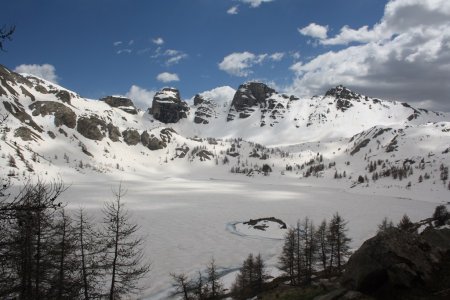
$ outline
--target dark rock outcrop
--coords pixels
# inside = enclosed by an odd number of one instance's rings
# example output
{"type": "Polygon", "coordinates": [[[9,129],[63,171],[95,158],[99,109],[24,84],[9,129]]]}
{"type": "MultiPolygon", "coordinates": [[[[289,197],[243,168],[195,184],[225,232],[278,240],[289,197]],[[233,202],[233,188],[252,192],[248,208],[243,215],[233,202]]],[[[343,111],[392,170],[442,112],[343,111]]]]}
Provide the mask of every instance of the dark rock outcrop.
{"type": "Polygon", "coordinates": [[[155,119],[160,121],[164,123],[177,123],[180,119],[188,117],[186,113],[189,109],[187,105],[184,101],[181,101],[179,92],[177,89],[169,88],[165,88],[161,91],[156,93],[153,99],[151,113],[155,119]]]}
{"type": "MultiPolygon", "coordinates": [[[[269,87],[263,83],[257,82],[249,82],[244,84],[240,85],[233,98],[231,106],[234,111],[239,114],[239,118],[245,118],[249,117],[254,110],[254,107],[259,107],[264,108],[268,106],[267,99],[277,91],[269,87]]],[[[231,110],[226,120],[230,121],[234,119],[235,115],[234,115],[231,110]]]]}
{"type": "Polygon", "coordinates": [[[3,104],[6,110],[13,116],[22,122],[22,123],[32,127],[32,128],[41,133],[43,130],[40,126],[35,123],[31,116],[27,114],[21,105],[20,106],[3,100],[3,104]]]}
{"type": "Polygon", "coordinates": [[[65,90],[61,90],[57,91],[55,96],[64,103],[71,104],[71,96],[69,92],[65,90]]]}
{"type": "Polygon", "coordinates": [[[196,94],[193,101],[194,101],[194,105],[197,106],[203,103],[206,99],[204,99],[204,97],[198,94],[196,94]]]}
{"type": "Polygon", "coordinates": [[[131,99],[125,97],[111,96],[106,96],[108,97],[101,98],[100,101],[104,101],[106,103],[110,106],[116,108],[118,108],[126,112],[134,115],[137,114],[137,110],[134,104],[131,99]]]}
{"type": "Polygon", "coordinates": [[[111,123],[110,122],[107,126],[108,133],[108,137],[114,142],[118,142],[121,135],[119,128],[115,126],[111,123]]]}
{"type": "Polygon", "coordinates": [[[137,130],[132,129],[128,129],[124,131],[123,130],[122,135],[124,140],[127,145],[129,145],[133,146],[138,144],[141,140],[141,136],[137,130]]]}
{"type": "Polygon", "coordinates": [[[172,136],[173,133],[177,133],[171,128],[165,128],[160,131],[160,133],[159,138],[153,134],[150,134],[146,131],[143,132],[140,137],[141,142],[144,146],[153,151],[156,150],[164,149],[171,140],[172,136]]]}
{"type": "Polygon", "coordinates": [[[70,128],[75,128],[76,124],[76,115],[70,108],[65,105],[61,103],[49,101],[39,101],[31,104],[29,107],[32,111],[33,109],[32,115],[35,116],[41,115],[42,116],[50,115],[54,115],[54,122],[55,126],[59,127],[64,125],[70,128]]]}
{"type": "Polygon", "coordinates": [[[345,287],[378,297],[390,296],[394,299],[411,299],[402,297],[396,298],[397,294],[404,295],[412,289],[418,289],[422,291],[433,285],[442,263],[448,259],[450,247],[450,230],[444,231],[429,228],[427,233],[420,235],[393,228],[384,231],[364,243],[349,259],[345,272],[342,278],[342,283],[345,287]]]}
{"type": "Polygon", "coordinates": [[[341,85],[331,89],[326,92],[325,97],[333,97],[335,98],[336,108],[341,111],[344,112],[348,109],[354,105],[350,102],[353,100],[359,100],[363,98],[363,96],[359,94],[354,92],[347,88],[341,85]]]}
{"type": "Polygon", "coordinates": [[[107,126],[105,122],[98,117],[93,115],[92,116],[86,117],[80,117],[78,120],[77,124],[77,128],[76,128],[79,133],[85,137],[92,140],[102,140],[104,137],[104,133],[107,129],[107,126]]]}
{"type": "Polygon", "coordinates": [[[206,99],[202,96],[197,94],[194,98],[194,105],[197,107],[195,112],[194,123],[199,124],[207,124],[209,123],[209,119],[214,115],[215,115],[215,111],[214,109],[216,105],[210,100],[206,99]]]}
{"type": "Polygon", "coordinates": [[[14,137],[18,137],[22,139],[24,141],[36,141],[41,138],[40,136],[27,127],[23,126],[16,128],[14,132],[14,137]]]}

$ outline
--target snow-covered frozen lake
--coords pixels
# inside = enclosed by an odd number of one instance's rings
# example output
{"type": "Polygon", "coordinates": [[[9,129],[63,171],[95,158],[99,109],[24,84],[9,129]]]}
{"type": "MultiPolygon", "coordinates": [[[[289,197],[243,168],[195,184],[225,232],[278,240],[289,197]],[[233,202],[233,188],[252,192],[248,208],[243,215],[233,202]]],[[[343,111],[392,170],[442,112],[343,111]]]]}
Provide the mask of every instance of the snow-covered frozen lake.
{"type": "MultiPolygon", "coordinates": [[[[312,186],[296,179],[267,177],[257,178],[248,178],[244,176],[230,176],[223,179],[168,177],[158,179],[124,180],[121,185],[127,189],[127,193],[123,199],[135,221],[141,226],[141,232],[146,238],[146,250],[152,264],[150,276],[145,282],[144,299],[167,299],[171,272],[184,272],[194,276],[198,270],[202,271],[213,256],[220,268],[224,272],[238,268],[249,253],[261,254],[269,266],[276,266],[281,247],[282,241],[277,239],[234,234],[226,228],[232,222],[247,221],[251,218],[276,217],[291,225],[307,216],[313,219],[317,225],[324,218],[330,219],[335,212],[339,212],[348,221],[349,235],[352,239],[352,247],[356,248],[366,239],[374,235],[378,224],[386,216],[397,222],[405,212],[415,221],[430,216],[437,204],[429,201],[388,196],[353,194],[337,188],[312,186]]],[[[80,178],[71,183],[70,188],[63,194],[62,199],[71,208],[75,209],[82,206],[90,212],[97,221],[101,221],[101,210],[104,201],[114,199],[111,190],[119,186],[117,181],[106,181],[104,177],[89,177],[89,183],[80,178]]]]}

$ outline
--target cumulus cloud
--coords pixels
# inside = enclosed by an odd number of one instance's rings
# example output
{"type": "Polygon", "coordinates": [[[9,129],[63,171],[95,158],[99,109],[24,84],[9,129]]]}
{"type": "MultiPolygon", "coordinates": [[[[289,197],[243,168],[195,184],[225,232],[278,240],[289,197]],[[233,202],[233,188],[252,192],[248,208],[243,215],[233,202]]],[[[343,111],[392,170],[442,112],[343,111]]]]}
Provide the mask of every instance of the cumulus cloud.
{"type": "Polygon", "coordinates": [[[115,46],[119,46],[124,42],[120,41],[117,41],[112,44],[115,46]]]}
{"type": "Polygon", "coordinates": [[[254,8],[259,7],[262,3],[271,2],[275,0],[239,0],[242,2],[248,4],[252,7],[254,8]]]}
{"type": "Polygon", "coordinates": [[[219,69],[231,75],[241,77],[246,77],[253,73],[251,69],[254,65],[261,64],[265,61],[269,59],[273,61],[280,61],[284,57],[284,53],[279,52],[271,54],[259,54],[257,55],[247,51],[243,52],[236,52],[229,55],[223,58],[222,62],[219,63],[219,69]]]}
{"type": "Polygon", "coordinates": [[[56,74],[56,70],[54,66],[50,64],[44,64],[40,65],[34,64],[24,64],[17,66],[14,70],[15,72],[20,73],[25,73],[33,75],[49,81],[54,83],[58,83],[58,77],[56,74]]]}
{"type": "Polygon", "coordinates": [[[237,5],[230,7],[227,11],[227,13],[231,15],[235,15],[238,14],[238,5],[237,5]]]}
{"type": "Polygon", "coordinates": [[[432,109],[450,111],[450,36],[450,1],[444,0],[392,0],[386,5],[382,19],[371,28],[364,26],[358,29],[353,29],[345,25],[336,36],[328,38],[323,36],[317,38],[321,44],[332,45],[351,45],[337,51],[329,51],[318,56],[307,62],[298,62],[292,65],[291,69],[296,75],[290,90],[301,95],[322,93],[330,87],[339,84],[344,84],[363,93],[378,97],[403,100],[427,106],[432,109]]]}
{"type": "Polygon", "coordinates": [[[159,37],[158,37],[154,39],[153,38],[152,42],[157,45],[159,45],[159,46],[164,44],[164,42],[163,38],[159,37]]]}
{"type": "Polygon", "coordinates": [[[175,73],[164,72],[159,74],[158,74],[156,78],[157,80],[162,82],[165,83],[177,81],[180,81],[179,76],[175,73]]]}
{"type": "Polygon", "coordinates": [[[325,39],[327,38],[328,26],[324,26],[313,23],[312,23],[307,26],[303,28],[298,28],[298,30],[302,35],[309,36],[314,38],[325,39]]]}
{"type": "Polygon", "coordinates": [[[125,95],[127,97],[131,99],[135,105],[137,107],[145,110],[146,109],[150,107],[151,107],[152,102],[154,94],[155,96],[156,91],[152,90],[148,90],[144,88],[142,88],[136,85],[132,85],[130,89],[125,95]]]}

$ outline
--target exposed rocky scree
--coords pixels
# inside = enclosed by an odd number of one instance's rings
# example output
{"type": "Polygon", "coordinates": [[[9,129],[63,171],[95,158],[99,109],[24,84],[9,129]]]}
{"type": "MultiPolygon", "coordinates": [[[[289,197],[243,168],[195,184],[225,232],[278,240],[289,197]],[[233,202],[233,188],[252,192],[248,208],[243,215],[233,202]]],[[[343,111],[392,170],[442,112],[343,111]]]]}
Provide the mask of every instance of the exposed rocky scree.
{"type": "Polygon", "coordinates": [[[188,104],[180,99],[180,94],[178,90],[173,88],[165,88],[161,91],[156,93],[153,99],[152,106],[150,112],[156,120],[160,121],[164,123],[177,123],[180,119],[188,117],[186,113],[189,109],[188,104]]]}
{"type": "Polygon", "coordinates": [[[108,97],[101,98],[100,101],[102,101],[106,103],[110,106],[116,108],[118,108],[128,113],[135,115],[138,113],[137,109],[131,99],[125,97],[115,96],[106,96],[108,97]]]}

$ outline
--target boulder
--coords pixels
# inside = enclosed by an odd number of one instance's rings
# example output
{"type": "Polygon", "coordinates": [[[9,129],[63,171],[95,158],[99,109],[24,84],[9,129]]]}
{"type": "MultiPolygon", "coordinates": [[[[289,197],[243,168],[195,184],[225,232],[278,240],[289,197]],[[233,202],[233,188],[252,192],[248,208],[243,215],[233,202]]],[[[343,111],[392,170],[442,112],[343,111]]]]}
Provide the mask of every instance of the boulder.
{"type": "Polygon", "coordinates": [[[78,120],[77,124],[77,128],[76,128],[79,133],[85,137],[92,140],[102,140],[104,137],[104,133],[107,129],[107,125],[106,125],[105,121],[101,120],[98,116],[93,115],[88,117],[87,116],[81,117],[78,120]]]}
{"type": "Polygon", "coordinates": [[[128,129],[124,131],[123,130],[122,135],[124,140],[127,145],[136,145],[141,141],[141,137],[137,130],[132,129],[128,129]]]}
{"type": "Polygon", "coordinates": [[[450,229],[448,232],[434,233],[429,232],[426,236],[421,236],[415,233],[410,233],[394,228],[383,231],[372,238],[366,241],[349,259],[346,269],[341,281],[344,286],[350,289],[373,295],[393,295],[405,290],[407,291],[418,286],[426,286],[432,283],[434,274],[439,268],[439,264],[443,258],[445,252],[441,249],[450,249],[450,229]]]}
{"type": "Polygon", "coordinates": [[[187,105],[184,101],[181,101],[179,92],[177,89],[169,88],[165,88],[161,91],[156,93],[153,99],[152,106],[150,111],[154,118],[164,123],[177,123],[180,119],[188,117],[186,113],[189,109],[187,105]]]}
{"type": "Polygon", "coordinates": [[[118,108],[126,112],[134,115],[137,114],[137,110],[134,104],[131,99],[125,97],[117,96],[106,96],[108,97],[101,98],[100,101],[103,101],[110,106],[116,108],[118,108]]]}
{"type": "Polygon", "coordinates": [[[168,145],[165,142],[159,139],[152,134],[151,136],[147,131],[145,131],[140,135],[141,142],[144,146],[153,151],[155,150],[159,150],[164,148],[168,145]]]}

